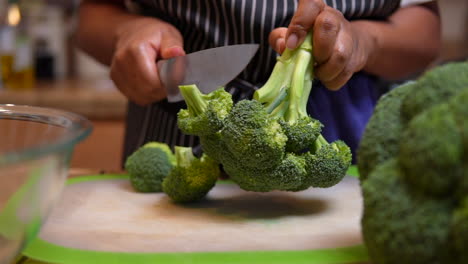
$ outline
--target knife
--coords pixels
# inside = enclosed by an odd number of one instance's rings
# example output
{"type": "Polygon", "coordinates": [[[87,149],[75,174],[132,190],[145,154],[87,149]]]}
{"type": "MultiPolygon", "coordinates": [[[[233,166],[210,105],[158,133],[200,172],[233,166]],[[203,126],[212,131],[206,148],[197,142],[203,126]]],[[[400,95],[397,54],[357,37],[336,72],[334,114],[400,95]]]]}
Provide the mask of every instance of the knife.
{"type": "Polygon", "coordinates": [[[226,84],[235,78],[246,67],[258,50],[259,44],[239,44],[208,49],[199,51],[182,56],[176,57],[166,60],[161,60],[157,62],[160,79],[167,92],[167,97],[169,102],[175,102],[182,101],[183,98],[178,87],[180,85],[187,85],[196,84],[202,93],[207,94],[226,84]]]}

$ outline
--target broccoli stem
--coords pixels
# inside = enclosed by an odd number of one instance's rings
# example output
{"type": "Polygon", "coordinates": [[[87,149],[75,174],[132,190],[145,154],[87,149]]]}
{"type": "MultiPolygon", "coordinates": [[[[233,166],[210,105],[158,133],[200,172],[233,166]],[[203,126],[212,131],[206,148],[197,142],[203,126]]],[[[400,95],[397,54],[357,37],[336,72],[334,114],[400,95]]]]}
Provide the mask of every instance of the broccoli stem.
{"type": "MultiPolygon", "coordinates": [[[[316,140],[313,147],[313,152],[315,153],[324,146],[329,144],[329,142],[321,135],[319,135],[316,140]]],[[[336,150],[338,150],[337,148],[336,150]]]]}
{"type": "Polygon", "coordinates": [[[193,155],[192,148],[190,147],[184,147],[176,146],[175,149],[175,153],[177,164],[177,166],[184,167],[189,167],[190,165],[196,157],[193,155]]]}
{"type": "Polygon", "coordinates": [[[295,50],[286,49],[278,59],[276,64],[270,77],[264,86],[257,90],[254,95],[254,99],[264,104],[271,117],[284,120],[293,125],[299,118],[308,116],[306,108],[309,95],[311,91],[313,76],[312,39],[312,33],[309,33],[303,43],[295,50]]]}
{"type": "Polygon", "coordinates": [[[191,115],[196,116],[197,116],[205,112],[207,108],[208,102],[207,104],[206,96],[200,92],[196,85],[181,85],[183,86],[179,86],[180,91],[187,105],[189,111],[191,115]]]}

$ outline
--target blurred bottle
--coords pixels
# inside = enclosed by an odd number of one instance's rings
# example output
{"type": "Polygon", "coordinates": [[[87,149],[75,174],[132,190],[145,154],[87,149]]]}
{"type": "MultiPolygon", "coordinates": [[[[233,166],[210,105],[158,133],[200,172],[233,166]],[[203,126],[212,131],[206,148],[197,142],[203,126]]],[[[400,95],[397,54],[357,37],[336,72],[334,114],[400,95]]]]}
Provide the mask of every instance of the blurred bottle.
{"type": "Polygon", "coordinates": [[[5,86],[13,72],[13,63],[15,50],[16,34],[16,29],[12,26],[8,24],[4,24],[0,26],[0,54],[1,76],[5,86]]]}
{"type": "Polygon", "coordinates": [[[14,90],[30,90],[34,88],[35,82],[35,75],[33,55],[32,45],[30,40],[27,36],[23,36],[17,40],[17,45],[13,65],[13,71],[7,83],[7,88],[14,90]]]}
{"type": "Polygon", "coordinates": [[[35,74],[37,79],[44,80],[51,80],[55,79],[55,58],[52,52],[46,39],[39,38],[36,42],[35,47],[35,74]]]}

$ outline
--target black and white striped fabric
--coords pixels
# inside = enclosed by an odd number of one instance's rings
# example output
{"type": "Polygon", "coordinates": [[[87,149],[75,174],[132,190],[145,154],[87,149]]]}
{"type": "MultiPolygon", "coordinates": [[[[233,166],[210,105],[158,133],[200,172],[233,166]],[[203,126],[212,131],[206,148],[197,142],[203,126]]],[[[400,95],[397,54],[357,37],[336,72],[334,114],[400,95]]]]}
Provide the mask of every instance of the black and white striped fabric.
{"type": "MultiPolygon", "coordinates": [[[[275,63],[277,55],[268,45],[268,36],[273,29],[279,27],[287,27],[298,5],[298,0],[134,0],[139,4],[142,14],[162,19],[176,26],[182,34],[184,39],[184,47],[187,53],[214,47],[245,43],[260,43],[260,49],[246,69],[231,83],[226,86],[226,90],[230,92],[236,101],[246,98],[250,98],[256,88],[266,81],[275,63]]],[[[141,107],[129,102],[124,158],[147,141],[154,141],[165,142],[172,147],[176,145],[185,146],[196,146],[198,142],[197,138],[182,134],[177,127],[177,112],[184,104],[169,104],[166,100],[146,107],[141,107]]],[[[384,18],[391,14],[400,5],[400,0],[324,0],[328,5],[341,11],[347,19],[374,18],[384,18]]]]}

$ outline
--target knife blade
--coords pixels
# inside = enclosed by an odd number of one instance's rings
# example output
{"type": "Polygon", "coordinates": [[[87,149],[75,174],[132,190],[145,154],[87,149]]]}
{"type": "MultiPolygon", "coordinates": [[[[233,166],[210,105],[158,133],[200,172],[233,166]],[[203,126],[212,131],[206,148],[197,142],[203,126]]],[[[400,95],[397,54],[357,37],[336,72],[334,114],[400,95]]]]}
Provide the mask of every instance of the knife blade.
{"type": "Polygon", "coordinates": [[[233,80],[248,64],[254,56],[258,48],[259,44],[239,44],[208,49],[199,51],[182,56],[176,57],[166,60],[161,60],[157,62],[160,79],[167,92],[167,97],[169,102],[175,102],[182,101],[183,98],[178,87],[180,85],[186,85],[195,84],[205,94],[211,92],[233,80]]]}

